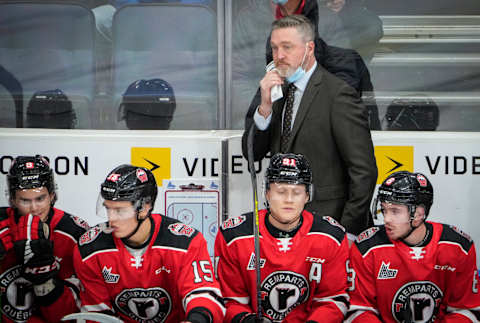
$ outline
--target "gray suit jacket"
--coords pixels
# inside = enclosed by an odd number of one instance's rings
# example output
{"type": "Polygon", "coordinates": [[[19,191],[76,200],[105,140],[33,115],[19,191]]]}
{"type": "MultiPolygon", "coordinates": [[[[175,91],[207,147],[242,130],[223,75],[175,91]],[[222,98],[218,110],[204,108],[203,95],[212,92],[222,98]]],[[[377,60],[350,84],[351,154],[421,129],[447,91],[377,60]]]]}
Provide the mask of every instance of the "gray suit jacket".
{"type": "MultiPolygon", "coordinates": [[[[331,74],[318,64],[309,81],[302,98],[294,123],[287,151],[305,155],[310,161],[313,173],[314,193],[313,201],[305,207],[319,215],[329,215],[339,221],[349,233],[358,234],[372,224],[369,209],[370,204],[377,177],[377,170],[366,110],[354,89],[338,78],[331,74]]],[[[254,140],[254,160],[261,160],[270,150],[273,154],[279,152],[284,99],[274,102],[271,124],[264,132],[256,129],[254,140]]],[[[250,117],[247,121],[247,128],[243,135],[242,153],[247,157],[247,142],[248,126],[254,122],[250,117]]]]}

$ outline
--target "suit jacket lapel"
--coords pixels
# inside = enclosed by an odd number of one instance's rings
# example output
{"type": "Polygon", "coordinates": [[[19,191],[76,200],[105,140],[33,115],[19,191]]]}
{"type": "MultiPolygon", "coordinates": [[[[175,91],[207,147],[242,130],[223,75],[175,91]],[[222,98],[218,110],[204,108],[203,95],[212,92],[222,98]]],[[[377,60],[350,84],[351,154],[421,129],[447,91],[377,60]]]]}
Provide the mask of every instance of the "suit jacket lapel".
{"type": "Polygon", "coordinates": [[[292,130],[292,134],[290,138],[289,142],[287,146],[287,150],[290,151],[293,140],[300,128],[310,108],[312,108],[312,102],[320,88],[323,73],[321,68],[318,64],[310,79],[306,87],[301,100],[294,122],[292,130]]]}

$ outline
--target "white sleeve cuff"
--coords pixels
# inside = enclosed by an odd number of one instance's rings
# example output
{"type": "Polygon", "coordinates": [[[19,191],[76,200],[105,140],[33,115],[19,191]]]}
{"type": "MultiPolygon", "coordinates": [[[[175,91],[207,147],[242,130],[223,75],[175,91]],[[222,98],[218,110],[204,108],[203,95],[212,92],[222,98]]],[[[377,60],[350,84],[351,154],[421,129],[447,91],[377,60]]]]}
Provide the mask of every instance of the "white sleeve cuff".
{"type": "Polygon", "coordinates": [[[258,111],[259,107],[257,107],[255,111],[253,119],[258,129],[262,131],[266,130],[270,124],[272,115],[272,113],[271,112],[267,118],[264,118],[258,111]]]}

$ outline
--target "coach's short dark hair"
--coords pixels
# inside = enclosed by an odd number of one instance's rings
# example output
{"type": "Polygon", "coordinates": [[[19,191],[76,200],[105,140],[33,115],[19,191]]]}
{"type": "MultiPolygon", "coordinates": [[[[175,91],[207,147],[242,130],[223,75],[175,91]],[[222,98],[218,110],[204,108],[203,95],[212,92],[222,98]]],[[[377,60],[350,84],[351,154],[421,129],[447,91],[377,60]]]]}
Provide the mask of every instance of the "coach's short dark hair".
{"type": "Polygon", "coordinates": [[[315,37],[315,29],[313,25],[309,19],[302,15],[289,15],[277,20],[272,23],[272,31],[277,29],[288,28],[292,28],[290,27],[296,28],[298,32],[302,35],[305,41],[313,41],[315,37]]]}

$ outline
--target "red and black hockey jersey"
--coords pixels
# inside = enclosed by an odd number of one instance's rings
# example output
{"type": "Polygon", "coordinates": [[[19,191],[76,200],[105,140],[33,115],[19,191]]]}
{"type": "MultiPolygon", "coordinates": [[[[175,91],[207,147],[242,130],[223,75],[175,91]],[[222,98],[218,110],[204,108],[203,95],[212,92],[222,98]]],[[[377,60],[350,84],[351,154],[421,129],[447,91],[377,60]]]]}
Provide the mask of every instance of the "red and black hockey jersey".
{"type": "Polygon", "coordinates": [[[456,227],[438,223],[430,222],[434,228],[431,241],[425,247],[411,247],[400,241],[390,241],[383,226],[373,227],[360,234],[356,243],[351,249],[352,278],[351,301],[347,322],[480,322],[480,299],[475,247],[471,238],[456,227]]]}
{"type": "MultiPolygon", "coordinates": [[[[259,214],[261,280],[261,294],[263,314],[276,322],[342,322],[348,306],[346,263],[348,256],[348,244],[343,227],[330,217],[315,216],[303,210],[303,224],[292,238],[275,238],[270,234],[265,225],[266,210],[261,210],[259,214]]],[[[242,312],[253,313],[257,307],[256,294],[256,279],[253,228],[254,215],[250,213],[226,220],[221,227],[215,243],[215,260],[217,264],[217,274],[227,306],[226,322],[230,322],[242,312]]]]}
{"type": "MultiPolygon", "coordinates": [[[[53,241],[55,256],[60,265],[58,278],[70,281],[64,288],[62,296],[46,303],[39,307],[34,295],[31,283],[21,277],[21,264],[18,264],[12,247],[1,265],[0,283],[1,303],[2,322],[26,322],[28,318],[31,321],[59,322],[64,314],[78,311],[75,300],[77,296],[75,290],[68,287],[75,281],[73,265],[73,251],[79,238],[88,228],[88,224],[79,218],[53,207],[49,214],[48,224],[51,232],[49,239],[53,241]]],[[[19,216],[12,208],[0,208],[0,219],[8,219],[12,235],[15,230],[19,216]]]]}
{"type": "Polygon", "coordinates": [[[94,312],[112,311],[126,322],[182,322],[193,308],[200,307],[208,309],[213,316],[214,322],[221,322],[225,314],[219,286],[214,276],[213,269],[207,249],[206,242],[201,233],[187,225],[162,215],[151,214],[155,229],[151,240],[142,255],[133,256],[121,240],[103,231],[100,226],[96,226],[82,236],[79,242],[79,246],[74,255],[76,271],[85,289],[81,294],[82,310],[94,312]]]}

